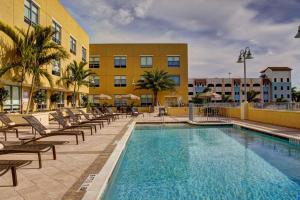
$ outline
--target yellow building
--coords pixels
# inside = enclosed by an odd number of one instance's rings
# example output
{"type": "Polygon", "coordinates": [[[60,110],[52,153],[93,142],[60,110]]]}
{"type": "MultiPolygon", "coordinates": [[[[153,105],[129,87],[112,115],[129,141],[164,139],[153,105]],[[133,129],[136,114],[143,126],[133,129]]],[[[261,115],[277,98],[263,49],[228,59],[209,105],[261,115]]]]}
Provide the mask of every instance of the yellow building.
{"type": "Polygon", "coordinates": [[[152,91],[144,90],[136,90],[135,85],[145,71],[156,69],[160,69],[166,71],[173,76],[173,78],[177,84],[176,91],[172,92],[168,91],[159,93],[158,99],[160,105],[169,105],[188,104],[188,49],[187,44],[90,44],[90,67],[96,75],[92,78],[94,83],[94,87],[90,87],[90,98],[97,103],[98,95],[103,94],[111,96],[112,100],[102,100],[101,103],[107,102],[110,105],[119,105],[127,101],[123,98],[116,98],[116,97],[127,94],[133,94],[140,97],[140,101],[134,102],[137,105],[147,106],[152,104],[153,98],[152,91]]]}
{"type": "MultiPolygon", "coordinates": [[[[53,75],[54,88],[51,88],[46,80],[43,80],[41,85],[39,87],[47,92],[48,100],[39,106],[49,110],[50,103],[50,95],[54,93],[60,93],[63,97],[63,101],[60,102],[59,106],[68,106],[67,101],[67,96],[71,95],[72,88],[66,88],[55,83],[60,77],[66,66],[73,60],[80,62],[82,60],[86,60],[89,54],[89,36],[72,17],[59,1],[60,0],[1,0],[0,9],[0,20],[5,23],[13,27],[15,26],[27,30],[29,24],[39,24],[43,26],[51,26],[58,32],[53,39],[53,41],[61,45],[70,53],[70,59],[63,61],[54,61],[52,65],[47,66],[47,70],[53,75]]],[[[19,110],[20,106],[20,96],[22,95],[23,101],[23,107],[24,109],[28,101],[28,91],[30,84],[29,78],[26,79],[25,86],[23,94],[20,93],[19,83],[14,81],[13,72],[0,79],[0,84],[5,86],[6,89],[10,92],[10,96],[5,103],[4,110],[19,110]]],[[[6,37],[3,33],[0,33],[0,56],[4,53],[3,45],[11,44],[10,39],[6,37]]],[[[83,86],[80,90],[81,93],[88,93],[88,88],[83,86]]]]}

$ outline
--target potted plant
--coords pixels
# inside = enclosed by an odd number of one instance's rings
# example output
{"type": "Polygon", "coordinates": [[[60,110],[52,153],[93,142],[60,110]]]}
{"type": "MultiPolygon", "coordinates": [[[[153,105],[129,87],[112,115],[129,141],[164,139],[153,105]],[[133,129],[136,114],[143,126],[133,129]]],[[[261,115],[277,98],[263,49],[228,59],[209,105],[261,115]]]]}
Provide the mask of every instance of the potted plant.
{"type": "Polygon", "coordinates": [[[3,111],[3,105],[4,101],[8,98],[8,91],[6,90],[2,87],[0,89],[0,101],[1,111],[3,111]]]}

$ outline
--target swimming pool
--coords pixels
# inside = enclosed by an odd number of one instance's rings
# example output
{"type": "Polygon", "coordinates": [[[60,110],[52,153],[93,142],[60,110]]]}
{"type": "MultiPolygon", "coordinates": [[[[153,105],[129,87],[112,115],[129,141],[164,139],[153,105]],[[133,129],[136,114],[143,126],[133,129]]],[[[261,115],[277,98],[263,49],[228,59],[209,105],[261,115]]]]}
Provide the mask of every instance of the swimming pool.
{"type": "Polygon", "coordinates": [[[156,125],[146,126],[137,125],[134,130],[110,180],[102,199],[107,200],[171,200],[176,199],[185,200],[208,199],[226,199],[230,200],[237,199],[251,199],[255,200],[262,199],[285,199],[293,199],[297,200],[300,196],[300,148],[292,145],[287,141],[258,133],[250,130],[234,128],[230,126],[218,127],[202,127],[182,125],[156,125]]]}

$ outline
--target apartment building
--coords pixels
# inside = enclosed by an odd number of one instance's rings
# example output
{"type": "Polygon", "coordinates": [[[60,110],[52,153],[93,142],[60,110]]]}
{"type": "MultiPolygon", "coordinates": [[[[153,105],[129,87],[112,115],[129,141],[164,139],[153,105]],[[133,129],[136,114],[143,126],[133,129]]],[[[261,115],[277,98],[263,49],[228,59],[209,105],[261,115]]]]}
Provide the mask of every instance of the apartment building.
{"type": "Polygon", "coordinates": [[[96,75],[92,77],[93,81],[93,87],[90,87],[90,97],[91,101],[97,102],[97,95],[102,94],[110,95],[113,99],[102,101],[112,105],[118,106],[125,103],[126,100],[117,97],[121,95],[132,94],[139,96],[141,101],[136,102],[142,106],[148,106],[152,104],[153,100],[153,96],[152,91],[146,90],[137,90],[135,85],[145,71],[150,71],[156,69],[160,69],[166,71],[171,74],[173,79],[177,83],[176,91],[168,91],[159,93],[158,100],[160,105],[169,105],[188,104],[188,58],[187,54],[188,50],[187,44],[90,44],[90,67],[96,75]]]}
{"type": "Polygon", "coordinates": [[[245,84],[243,78],[213,78],[193,79],[189,79],[188,87],[189,101],[198,93],[202,93],[206,87],[211,88],[212,91],[217,93],[221,95],[225,95],[230,96],[232,101],[236,102],[240,102],[244,101],[244,87],[246,83],[247,91],[255,90],[260,93],[256,96],[263,102],[275,102],[279,99],[284,99],[291,102],[291,73],[292,69],[288,67],[268,67],[261,71],[261,76],[258,78],[247,78],[245,84]]]}
{"type": "MultiPolygon", "coordinates": [[[[18,27],[27,30],[29,25],[39,24],[43,26],[50,26],[57,32],[53,38],[53,41],[63,46],[70,54],[70,58],[67,60],[55,60],[51,65],[47,66],[47,70],[52,76],[54,83],[61,77],[62,73],[67,65],[74,60],[80,62],[81,60],[88,61],[89,49],[89,36],[68,12],[59,1],[61,0],[2,0],[0,6],[0,20],[5,23],[13,27],[18,27]]],[[[23,108],[27,106],[30,83],[28,76],[25,81],[23,94],[20,94],[20,89],[19,84],[14,79],[14,73],[8,74],[0,79],[0,84],[6,88],[9,92],[9,97],[4,104],[4,110],[20,110],[20,97],[23,97],[23,108]]],[[[39,87],[43,92],[47,93],[48,101],[41,103],[43,108],[48,109],[50,105],[50,96],[54,93],[58,93],[62,96],[62,100],[59,104],[59,106],[67,106],[67,96],[71,95],[73,88],[66,88],[62,85],[55,84],[54,88],[51,88],[46,80],[43,80],[39,87]]],[[[2,33],[0,33],[1,44],[9,44],[12,42],[2,33]]],[[[90,91],[88,87],[82,87],[80,90],[81,93],[86,94],[90,91]]],[[[3,53],[3,49],[0,49],[1,53],[3,53]]]]}

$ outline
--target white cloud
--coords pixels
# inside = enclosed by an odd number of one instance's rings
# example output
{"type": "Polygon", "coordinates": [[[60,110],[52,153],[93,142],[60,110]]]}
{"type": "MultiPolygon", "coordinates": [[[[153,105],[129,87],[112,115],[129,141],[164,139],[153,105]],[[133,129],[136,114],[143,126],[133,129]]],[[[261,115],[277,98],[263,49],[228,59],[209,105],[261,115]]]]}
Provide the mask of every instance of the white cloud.
{"type": "MultiPolygon", "coordinates": [[[[258,77],[260,70],[266,66],[289,66],[294,69],[293,74],[295,75],[300,73],[298,64],[300,60],[300,41],[293,38],[299,22],[276,23],[268,19],[257,19],[258,11],[249,9],[247,5],[253,0],[186,0],[182,1],[162,0],[129,0],[125,1],[117,0],[91,0],[87,1],[73,0],[63,0],[77,9],[81,13],[86,13],[87,17],[78,16],[89,27],[91,34],[91,41],[100,43],[123,42],[187,42],[189,45],[189,74],[198,77],[206,77],[227,76],[227,72],[231,72],[233,76],[237,77],[242,75],[242,65],[235,63],[241,49],[250,46],[254,54],[255,58],[248,63],[248,72],[249,76],[258,77]]],[[[300,86],[300,80],[294,79],[294,83],[300,86]]]]}

